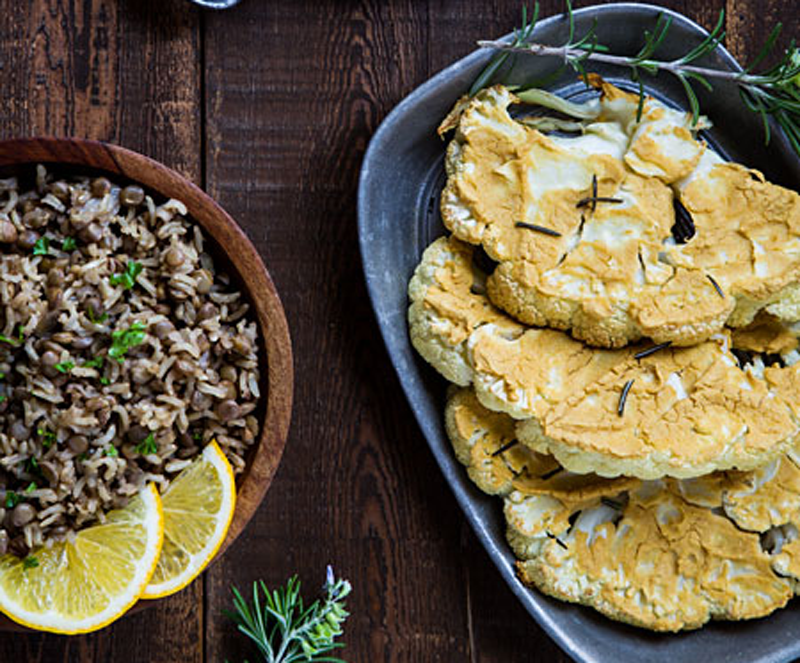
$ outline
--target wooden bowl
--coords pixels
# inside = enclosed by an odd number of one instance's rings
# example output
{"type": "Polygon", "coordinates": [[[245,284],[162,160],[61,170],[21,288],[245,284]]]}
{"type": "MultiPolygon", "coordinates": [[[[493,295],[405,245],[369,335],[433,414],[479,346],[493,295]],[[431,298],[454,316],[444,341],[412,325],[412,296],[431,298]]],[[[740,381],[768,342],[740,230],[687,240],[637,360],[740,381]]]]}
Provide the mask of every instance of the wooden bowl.
{"type": "MultiPolygon", "coordinates": [[[[255,248],[234,220],[207,194],[180,174],[152,159],[122,147],[96,141],[71,138],[20,138],[0,141],[0,170],[5,174],[15,173],[15,167],[30,169],[40,163],[52,168],[56,165],[63,174],[101,172],[117,182],[136,182],[157,195],[180,200],[186,205],[189,214],[215,242],[216,247],[210,251],[222,268],[232,268],[231,276],[238,281],[256,313],[260,333],[262,374],[261,379],[262,394],[259,407],[262,424],[261,431],[247,458],[247,467],[237,481],[237,506],[228,534],[218,553],[217,558],[236,540],[255,513],[269,487],[283,452],[290,422],[293,387],[293,367],[290,336],[283,308],[274,285],[255,248]]],[[[5,617],[0,614],[0,630],[26,630],[5,617]]],[[[141,610],[156,601],[140,601],[132,610],[141,610]]]]}

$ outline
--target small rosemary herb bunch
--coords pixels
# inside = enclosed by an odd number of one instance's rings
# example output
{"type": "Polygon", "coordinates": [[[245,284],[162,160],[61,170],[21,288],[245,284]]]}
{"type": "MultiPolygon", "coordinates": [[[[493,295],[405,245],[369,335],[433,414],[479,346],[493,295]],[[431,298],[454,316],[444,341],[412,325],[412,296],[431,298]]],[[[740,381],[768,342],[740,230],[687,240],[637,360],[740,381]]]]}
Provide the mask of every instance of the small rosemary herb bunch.
{"type": "Polygon", "coordinates": [[[345,663],[340,659],[326,655],[332,651],[345,645],[334,640],[343,634],[342,626],[349,614],[345,609],[344,598],[351,592],[351,584],[346,580],[335,578],[332,568],[328,565],[326,581],[323,588],[324,597],[305,608],[300,592],[301,585],[296,575],[289,579],[285,587],[270,591],[262,580],[253,584],[252,606],[247,602],[236,588],[232,588],[235,612],[226,611],[226,615],[237,625],[238,629],[255,643],[266,663],[320,662],[345,663]]]}
{"type": "Polygon", "coordinates": [[[639,114],[641,114],[644,92],[642,74],[655,75],[662,71],[676,77],[683,87],[696,124],[700,117],[699,101],[694,86],[698,85],[713,92],[712,79],[732,82],[738,86],[741,99],[748,109],[761,115],[767,144],[771,136],[769,118],[773,118],[784,131],[796,153],[800,156],[800,50],[792,39],[777,63],[761,71],[755,71],[774,49],[782,28],[780,22],[776,25],[755,58],[741,72],[697,66],[696,62],[716,49],[725,38],[724,23],[725,13],[722,9],[715,27],[702,42],[680,57],[669,60],[656,59],[656,52],[664,41],[672,24],[672,17],[660,14],[652,31],[645,32],[643,45],[635,56],[612,55],[608,48],[599,42],[596,32],[596,21],[584,35],[577,35],[571,0],[566,0],[566,12],[569,33],[565,43],[555,46],[531,41],[539,14],[538,1],[529,21],[527,8],[523,7],[522,27],[515,31],[515,37],[511,42],[495,41],[479,41],[479,45],[500,50],[478,77],[470,90],[471,96],[496,80],[511,54],[554,56],[562,60],[563,65],[544,80],[524,87],[543,86],[557,77],[566,67],[570,67],[586,80],[586,63],[599,62],[627,68],[633,81],[639,85],[640,99],[639,114]]]}

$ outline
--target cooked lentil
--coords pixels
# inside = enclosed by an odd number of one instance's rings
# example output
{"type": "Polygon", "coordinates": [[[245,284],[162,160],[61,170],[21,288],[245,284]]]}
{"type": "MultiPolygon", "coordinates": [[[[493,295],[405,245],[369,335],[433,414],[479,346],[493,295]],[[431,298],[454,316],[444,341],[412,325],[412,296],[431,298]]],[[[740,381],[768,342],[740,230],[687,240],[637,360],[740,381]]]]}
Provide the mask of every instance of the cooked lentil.
{"type": "Polygon", "coordinates": [[[246,302],[205,250],[203,230],[188,218],[185,206],[177,199],[157,204],[139,185],[120,186],[103,177],[55,179],[39,165],[33,186],[23,191],[17,178],[0,180],[0,386],[0,555],[7,551],[25,557],[34,547],[73,535],[80,528],[103,519],[107,511],[124,505],[146,482],[156,482],[162,489],[215,437],[238,474],[244,469],[246,448],[253,443],[258,426],[253,414],[260,396],[256,325],[246,302]]]}

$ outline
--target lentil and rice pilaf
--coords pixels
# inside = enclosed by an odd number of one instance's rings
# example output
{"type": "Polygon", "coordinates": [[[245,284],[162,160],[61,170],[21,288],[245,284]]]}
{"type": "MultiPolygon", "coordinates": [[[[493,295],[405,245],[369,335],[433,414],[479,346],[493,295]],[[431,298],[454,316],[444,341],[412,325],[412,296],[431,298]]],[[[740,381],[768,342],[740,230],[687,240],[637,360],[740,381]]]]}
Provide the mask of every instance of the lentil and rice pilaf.
{"type": "Polygon", "coordinates": [[[38,165],[32,189],[21,191],[17,178],[0,180],[0,485],[0,552],[25,556],[33,547],[63,538],[102,517],[106,511],[123,505],[150,480],[163,489],[214,436],[237,472],[243,470],[245,449],[254,441],[259,425],[254,413],[259,396],[256,325],[241,294],[233,288],[226,274],[216,272],[199,226],[186,218],[186,207],[177,199],[158,205],[139,185],[117,186],[104,177],[55,179],[38,165]]]}

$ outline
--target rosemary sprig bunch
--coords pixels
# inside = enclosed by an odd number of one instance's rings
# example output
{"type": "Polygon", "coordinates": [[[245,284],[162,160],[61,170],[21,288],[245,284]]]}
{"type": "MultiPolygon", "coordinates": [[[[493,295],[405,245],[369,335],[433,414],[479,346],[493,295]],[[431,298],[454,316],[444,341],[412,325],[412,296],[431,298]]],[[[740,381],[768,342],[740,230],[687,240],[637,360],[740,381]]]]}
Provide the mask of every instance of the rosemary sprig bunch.
{"type": "Polygon", "coordinates": [[[696,125],[700,117],[700,109],[695,84],[713,92],[712,80],[735,82],[745,107],[761,116],[767,144],[771,138],[769,118],[774,118],[786,134],[794,150],[800,155],[800,53],[793,39],[776,64],[759,72],[755,71],[774,49],[782,28],[778,23],[753,61],[741,72],[698,66],[696,62],[716,49],[725,38],[724,24],[725,14],[722,10],[715,26],[705,39],[682,56],[669,60],[656,59],[656,54],[670,30],[673,18],[660,14],[653,30],[645,32],[643,45],[633,57],[611,54],[606,46],[599,43],[596,31],[596,21],[584,35],[577,35],[571,0],[566,0],[566,13],[569,33],[565,43],[555,46],[532,41],[533,32],[539,16],[539,6],[536,2],[530,22],[524,9],[522,28],[516,31],[513,42],[479,41],[480,46],[495,48],[499,51],[479,76],[470,91],[472,95],[495,80],[511,54],[558,57],[564,63],[554,74],[553,78],[569,66],[586,80],[586,63],[597,62],[628,68],[632,81],[638,84],[640,94],[639,117],[641,113],[644,94],[642,74],[656,75],[660,72],[671,74],[681,82],[696,125]]]}
{"type": "Polygon", "coordinates": [[[344,608],[344,598],[352,591],[349,581],[334,578],[332,567],[328,566],[324,588],[324,597],[305,608],[300,592],[301,584],[296,576],[289,579],[285,587],[270,591],[262,580],[253,584],[252,605],[248,603],[236,588],[232,588],[234,599],[234,612],[226,611],[227,616],[236,623],[238,630],[252,640],[261,653],[265,663],[319,662],[344,663],[341,659],[326,655],[344,645],[334,640],[343,633],[342,626],[349,614],[344,608]]]}

